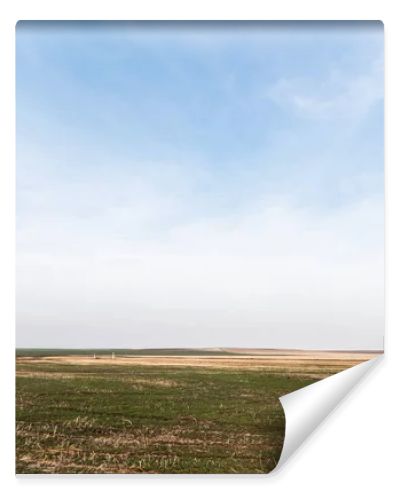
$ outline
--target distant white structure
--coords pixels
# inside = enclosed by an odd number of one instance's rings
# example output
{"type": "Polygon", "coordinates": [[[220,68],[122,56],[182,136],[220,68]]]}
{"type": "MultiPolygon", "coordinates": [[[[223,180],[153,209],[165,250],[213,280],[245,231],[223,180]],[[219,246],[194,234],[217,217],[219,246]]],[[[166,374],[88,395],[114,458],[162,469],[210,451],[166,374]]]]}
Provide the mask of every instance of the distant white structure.
{"type": "Polygon", "coordinates": [[[111,357],[113,359],[115,359],[115,354],[113,351],[111,357]]]}
{"type": "Polygon", "coordinates": [[[96,354],[94,352],[93,357],[93,359],[96,359],[96,354]]]}

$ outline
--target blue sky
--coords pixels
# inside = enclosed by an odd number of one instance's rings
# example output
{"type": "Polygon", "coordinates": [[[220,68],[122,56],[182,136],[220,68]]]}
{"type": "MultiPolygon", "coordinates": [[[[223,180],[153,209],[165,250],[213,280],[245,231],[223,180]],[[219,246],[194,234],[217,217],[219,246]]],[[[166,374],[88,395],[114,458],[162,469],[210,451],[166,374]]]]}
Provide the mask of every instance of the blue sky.
{"type": "Polygon", "coordinates": [[[21,345],[96,346],[237,345],[247,336],[249,345],[264,347],[381,347],[383,332],[383,26],[379,23],[58,23],[20,22],[17,26],[17,230],[18,261],[17,280],[17,342],[21,345]],[[292,311],[295,322],[287,322],[292,311]]]}

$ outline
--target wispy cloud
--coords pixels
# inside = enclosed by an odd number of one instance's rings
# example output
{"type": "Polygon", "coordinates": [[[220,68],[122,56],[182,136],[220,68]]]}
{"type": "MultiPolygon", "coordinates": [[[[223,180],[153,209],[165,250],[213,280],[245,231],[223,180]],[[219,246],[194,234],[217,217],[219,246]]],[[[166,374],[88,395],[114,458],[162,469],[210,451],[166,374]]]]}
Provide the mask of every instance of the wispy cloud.
{"type": "Polygon", "coordinates": [[[372,109],[382,110],[382,63],[363,41],[381,38],[380,30],[323,27],[313,30],[284,27],[249,29],[239,35],[239,27],[193,33],[142,29],[136,31],[100,28],[88,33],[81,23],[72,33],[66,24],[61,32],[28,28],[17,41],[17,157],[17,332],[19,345],[92,346],[241,345],[291,347],[381,348],[383,321],[383,138],[372,109]]]}
{"type": "Polygon", "coordinates": [[[288,111],[293,112],[299,116],[308,119],[327,121],[341,119],[346,121],[346,125],[361,122],[371,108],[383,100],[383,62],[380,58],[372,61],[367,71],[356,74],[349,74],[349,69],[345,72],[340,68],[332,69],[325,78],[300,77],[296,78],[281,78],[269,87],[266,93],[266,97],[288,111]]]}
{"type": "Polygon", "coordinates": [[[241,343],[245,331],[247,344],[253,346],[380,348],[380,337],[376,336],[382,321],[383,279],[383,219],[381,198],[368,198],[328,214],[290,205],[285,198],[251,200],[237,215],[217,215],[210,213],[188,219],[178,215],[190,208],[189,200],[180,200],[179,191],[170,185],[168,199],[159,185],[150,198],[148,189],[141,192],[149,207],[134,198],[114,207],[109,204],[88,218],[71,214],[43,213],[25,221],[19,232],[18,279],[18,324],[20,339],[28,339],[34,330],[35,342],[40,345],[53,334],[55,344],[69,331],[69,342],[74,345],[82,328],[97,346],[117,331],[120,345],[136,346],[163,345],[229,345],[241,343]]]}

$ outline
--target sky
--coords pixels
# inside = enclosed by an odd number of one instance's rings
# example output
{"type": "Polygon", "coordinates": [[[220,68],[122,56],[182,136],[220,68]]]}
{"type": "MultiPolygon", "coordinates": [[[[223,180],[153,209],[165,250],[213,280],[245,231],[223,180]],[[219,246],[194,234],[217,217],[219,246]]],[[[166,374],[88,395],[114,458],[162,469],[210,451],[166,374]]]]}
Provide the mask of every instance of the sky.
{"type": "Polygon", "coordinates": [[[329,349],[383,349],[384,324],[384,244],[383,25],[379,22],[225,22],[18,22],[16,26],[17,205],[16,347],[82,348],[205,347],[239,347],[329,349]]]}

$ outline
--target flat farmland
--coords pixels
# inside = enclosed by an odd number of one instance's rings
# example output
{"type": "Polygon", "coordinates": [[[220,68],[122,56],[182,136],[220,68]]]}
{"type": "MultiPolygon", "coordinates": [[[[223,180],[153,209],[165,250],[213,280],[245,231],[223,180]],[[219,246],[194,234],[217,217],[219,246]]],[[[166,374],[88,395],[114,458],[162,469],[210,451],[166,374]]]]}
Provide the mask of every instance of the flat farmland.
{"type": "Polygon", "coordinates": [[[221,350],[169,350],[72,351],[17,350],[16,367],[16,473],[266,473],[274,468],[279,459],[284,438],[285,420],[279,397],[373,357],[377,353],[229,349],[221,350]]]}

